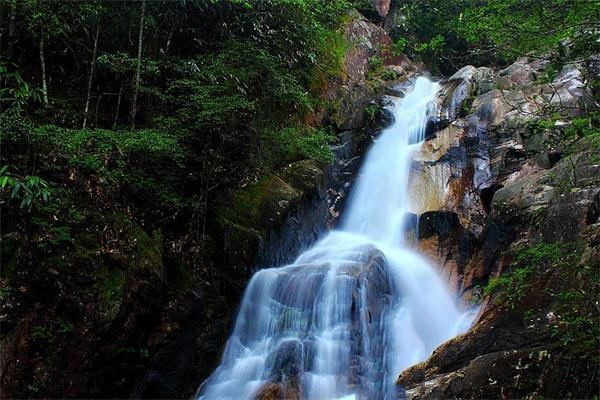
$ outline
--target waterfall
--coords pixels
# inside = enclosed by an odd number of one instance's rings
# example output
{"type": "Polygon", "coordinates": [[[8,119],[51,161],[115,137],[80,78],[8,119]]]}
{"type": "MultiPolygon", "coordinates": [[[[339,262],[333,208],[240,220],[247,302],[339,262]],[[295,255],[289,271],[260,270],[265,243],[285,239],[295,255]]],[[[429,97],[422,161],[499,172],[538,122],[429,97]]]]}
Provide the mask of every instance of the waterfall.
{"type": "Polygon", "coordinates": [[[394,382],[401,370],[427,358],[438,345],[468,328],[472,319],[472,312],[461,312],[432,267],[404,243],[405,218],[409,209],[408,182],[412,152],[422,144],[427,119],[436,112],[436,100],[440,85],[420,76],[405,97],[392,104],[395,122],[379,136],[368,153],[359,175],[340,229],[330,233],[288,266],[261,270],[253,276],[244,295],[233,332],[226,345],[221,364],[201,386],[199,399],[211,400],[222,399],[232,400],[253,399],[259,394],[269,393],[273,398],[322,400],[341,399],[395,399],[401,396],[394,382]]]}

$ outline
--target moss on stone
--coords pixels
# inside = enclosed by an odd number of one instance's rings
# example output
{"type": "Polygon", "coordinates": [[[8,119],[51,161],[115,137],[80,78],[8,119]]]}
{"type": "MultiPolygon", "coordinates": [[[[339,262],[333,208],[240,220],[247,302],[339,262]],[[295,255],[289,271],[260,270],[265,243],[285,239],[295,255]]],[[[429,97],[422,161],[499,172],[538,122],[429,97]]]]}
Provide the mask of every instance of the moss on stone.
{"type": "Polygon", "coordinates": [[[103,263],[96,272],[98,290],[101,301],[99,304],[100,311],[104,318],[111,321],[117,315],[125,293],[125,286],[127,279],[127,272],[118,267],[112,267],[103,263]]]}
{"type": "MultiPolygon", "coordinates": [[[[142,228],[122,216],[116,218],[114,222],[123,235],[118,251],[120,253],[113,258],[113,263],[100,262],[95,272],[97,293],[100,299],[100,311],[107,320],[115,318],[126,293],[128,283],[142,278],[147,279],[148,274],[162,277],[163,269],[160,234],[157,230],[151,238],[142,228]]],[[[85,246],[78,246],[80,255],[91,256],[91,251],[85,246]]]]}
{"type": "Polygon", "coordinates": [[[160,231],[155,231],[152,238],[142,229],[139,226],[133,225],[131,232],[136,244],[135,258],[136,260],[135,265],[139,268],[150,271],[155,274],[161,275],[163,270],[161,247],[162,238],[161,237],[160,231]]]}
{"type": "Polygon", "coordinates": [[[218,212],[217,218],[222,226],[227,220],[232,224],[250,229],[254,229],[262,231],[268,228],[283,218],[285,210],[300,197],[301,193],[287,183],[276,175],[267,175],[255,183],[235,193],[232,198],[230,206],[222,207],[218,212]]]}
{"type": "Polygon", "coordinates": [[[325,185],[325,175],[319,163],[313,160],[309,160],[307,159],[290,164],[284,169],[280,175],[282,179],[288,183],[294,188],[302,192],[302,194],[318,189],[324,189],[325,185]]]}

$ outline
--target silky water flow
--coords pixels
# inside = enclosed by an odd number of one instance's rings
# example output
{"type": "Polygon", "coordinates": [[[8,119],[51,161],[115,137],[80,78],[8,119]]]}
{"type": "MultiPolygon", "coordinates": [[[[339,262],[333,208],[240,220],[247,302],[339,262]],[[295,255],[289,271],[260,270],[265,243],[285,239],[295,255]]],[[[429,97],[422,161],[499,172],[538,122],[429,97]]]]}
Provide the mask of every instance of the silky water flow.
{"type": "Polygon", "coordinates": [[[427,358],[437,346],[469,328],[474,315],[474,310],[461,311],[433,268],[404,242],[405,220],[410,208],[408,183],[412,152],[422,144],[428,119],[436,112],[436,98],[440,84],[419,76],[403,99],[396,99],[391,106],[395,119],[393,125],[382,132],[369,151],[359,174],[339,230],[332,231],[288,266],[260,270],[252,278],[245,292],[233,332],[227,343],[220,365],[201,386],[198,399],[207,400],[231,400],[254,399],[259,392],[271,388],[284,398],[301,398],[310,400],[395,399],[402,397],[402,391],[393,383],[402,370],[427,358]]]}

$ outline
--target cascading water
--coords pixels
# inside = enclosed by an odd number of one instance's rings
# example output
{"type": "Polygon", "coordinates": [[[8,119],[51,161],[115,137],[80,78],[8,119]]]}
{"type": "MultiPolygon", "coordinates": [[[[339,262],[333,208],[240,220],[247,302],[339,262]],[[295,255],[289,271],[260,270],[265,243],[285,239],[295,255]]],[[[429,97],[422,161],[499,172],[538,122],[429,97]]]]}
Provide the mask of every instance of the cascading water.
{"type": "Polygon", "coordinates": [[[402,369],[425,359],[442,342],[467,329],[471,322],[472,312],[461,313],[434,270],[418,255],[403,244],[404,220],[409,208],[407,193],[411,154],[422,142],[427,120],[435,111],[435,99],[440,85],[420,76],[408,94],[393,105],[395,123],[383,132],[370,150],[360,174],[340,230],[331,232],[289,266],[261,270],[254,275],[245,293],[233,333],[227,343],[221,364],[201,388],[199,399],[251,399],[269,390],[279,398],[330,399],[393,399],[398,397],[394,381],[402,369]]]}

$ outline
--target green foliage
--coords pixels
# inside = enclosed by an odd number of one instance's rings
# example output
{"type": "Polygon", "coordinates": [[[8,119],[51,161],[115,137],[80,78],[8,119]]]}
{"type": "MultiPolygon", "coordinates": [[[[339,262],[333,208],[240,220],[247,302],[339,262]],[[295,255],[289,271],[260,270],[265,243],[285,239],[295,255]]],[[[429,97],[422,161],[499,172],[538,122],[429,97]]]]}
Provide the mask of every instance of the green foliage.
{"type": "Polygon", "coordinates": [[[536,245],[519,249],[514,252],[514,265],[529,268],[535,267],[540,268],[546,268],[557,265],[566,260],[566,256],[570,254],[573,250],[573,244],[551,243],[541,243],[536,245]]]}
{"type": "Polygon", "coordinates": [[[366,121],[369,123],[371,123],[375,122],[376,117],[381,108],[378,104],[370,104],[364,109],[366,121]]]}
{"type": "Polygon", "coordinates": [[[558,109],[550,118],[543,118],[534,120],[529,123],[529,128],[532,134],[540,134],[549,129],[556,129],[560,134],[559,139],[560,143],[564,145],[572,152],[571,145],[576,141],[583,138],[587,143],[593,147],[600,147],[600,113],[596,112],[591,112],[583,117],[569,118],[566,127],[557,127],[556,122],[563,119],[558,109]]]}
{"type": "Polygon", "coordinates": [[[376,72],[380,70],[383,66],[383,60],[378,56],[372,56],[369,60],[369,67],[371,71],[376,72]]]}
{"type": "Polygon", "coordinates": [[[65,245],[71,244],[74,240],[72,233],[71,227],[66,225],[55,225],[48,223],[47,219],[37,218],[33,222],[36,227],[43,233],[43,240],[40,240],[37,244],[38,248],[43,249],[47,249],[56,248],[65,245]]]}
{"type": "MultiPolygon", "coordinates": [[[[112,54],[103,54],[98,57],[97,61],[99,66],[106,68],[111,71],[118,74],[133,73],[137,67],[137,59],[124,52],[119,52],[112,54]]],[[[146,77],[155,77],[159,75],[160,71],[158,62],[151,60],[144,60],[141,66],[141,74],[146,77]]]]}
{"type": "Polygon", "coordinates": [[[396,39],[403,39],[401,47],[406,54],[421,58],[434,70],[438,69],[445,73],[451,73],[464,64],[484,64],[512,62],[516,56],[532,55],[550,58],[552,63],[545,80],[550,78],[566,61],[588,59],[600,51],[600,46],[597,22],[600,18],[600,9],[594,1],[580,0],[485,0],[481,1],[461,0],[454,1],[438,0],[426,1],[409,0],[400,2],[397,25],[393,32],[396,39]]]}
{"type": "MultiPolygon", "coordinates": [[[[172,135],[149,129],[132,131],[90,130],[67,129],[54,125],[42,125],[29,130],[0,132],[2,142],[16,149],[28,146],[45,165],[46,173],[57,173],[66,167],[72,169],[71,173],[93,178],[98,185],[104,185],[109,192],[114,192],[126,187],[131,196],[148,200],[153,199],[156,206],[172,207],[177,205],[178,198],[173,192],[179,178],[178,173],[183,167],[183,152],[178,142],[172,135]]],[[[24,208],[39,208],[40,203],[48,199],[50,193],[47,181],[33,176],[13,181],[10,175],[5,175],[0,182],[13,188],[13,198],[19,198],[24,208]]]]}
{"type": "Polygon", "coordinates": [[[452,73],[466,63],[482,63],[477,57],[467,61],[466,56],[469,52],[469,47],[467,42],[460,34],[458,29],[461,24],[461,17],[466,8],[470,7],[472,3],[470,0],[458,0],[454,1],[440,0],[431,0],[426,2],[417,0],[409,0],[398,3],[400,8],[397,15],[401,16],[395,21],[397,26],[392,30],[392,35],[395,40],[395,44],[391,51],[403,52],[414,58],[419,58],[426,62],[429,68],[435,72],[452,73]]]}
{"type": "Polygon", "coordinates": [[[429,52],[434,54],[438,54],[441,50],[444,45],[445,38],[439,34],[431,38],[428,42],[426,42],[417,44],[414,48],[415,52],[420,53],[429,52]]]}
{"type": "Polygon", "coordinates": [[[593,147],[600,148],[600,113],[594,112],[585,117],[575,118],[571,119],[570,123],[564,134],[569,138],[585,138],[593,147]]]}
{"type": "MultiPolygon", "coordinates": [[[[484,291],[485,296],[495,295],[496,299],[507,304],[514,309],[527,293],[536,277],[546,276],[552,284],[545,289],[554,299],[553,310],[556,319],[551,326],[551,334],[558,339],[563,346],[568,346],[577,351],[590,351],[596,349],[600,334],[600,309],[597,302],[598,290],[600,286],[600,275],[596,266],[578,263],[581,253],[580,243],[541,243],[534,246],[519,248],[513,252],[513,261],[508,272],[490,280],[484,291]]],[[[523,316],[526,321],[533,317],[533,310],[527,310],[523,316]]]]}
{"type": "Polygon", "coordinates": [[[78,130],[62,128],[54,125],[43,125],[34,129],[29,136],[30,142],[41,151],[47,151],[51,154],[65,156],[74,164],[86,163],[95,165],[100,164],[99,170],[92,170],[91,173],[100,173],[107,170],[106,164],[107,158],[113,157],[126,158],[134,158],[141,163],[151,163],[165,161],[178,163],[181,156],[181,151],[175,138],[171,135],[151,130],[121,131],[101,130],[78,130]],[[94,162],[88,160],[94,158],[94,162]]]}
{"type": "Polygon", "coordinates": [[[484,288],[483,292],[484,296],[489,296],[493,294],[501,294],[501,299],[509,304],[514,309],[520,299],[521,300],[526,293],[529,286],[528,281],[532,271],[527,268],[514,268],[510,274],[492,278],[484,288]]]}
{"type": "Polygon", "coordinates": [[[600,283],[600,276],[597,266],[584,264],[580,265],[574,263],[562,265],[562,273],[556,278],[563,284],[562,289],[554,290],[548,290],[557,300],[556,310],[557,320],[552,327],[552,335],[558,338],[562,345],[571,347],[576,351],[593,351],[597,354],[598,341],[600,340],[600,309],[597,302],[600,283]]]}
{"type": "Polygon", "coordinates": [[[309,87],[313,93],[319,94],[324,90],[331,79],[341,77],[344,69],[344,63],[345,55],[348,50],[348,44],[343,35],[339,30],[322,30],[321,37],[317,44],[318,46],[317,50],[318,58],[310,70],[308,75],[309,87]]]}
{"type": "Polygon", "coordinates": [[[600,16],[600,12],[595,2],[583,0],[550,0],[543,2],[535,0],[487,0],[465,10],[459,30],[469,42],[475,43],[484,48],[494,51],[503,56],[511,58],[532,53],[542,55],[549,51],[556,51],[558,57],[573,59],[581,56],[585,57],[598,52],[598,32],[594,27],[600,16]]]}
{"type": "Polygon", "coordinates": [[[272,117],[288,117],[291,109],[300,115],[311,110],[310,100],[298,77],[288,71],[284,64],[265,50],[255,47],[251,44],[238,41],[228,41],[217,56],[206,60],[199,60],[196,65],[196,71],[183,78],[173,80],[163,100],[166,108],[173,111],[170,116],[161,117],[157,122],[165,125],[168,129],[188,138],[195,137],[203,141],[198,135],[220,131],[222,139],[231,142],[242,139],[255,120],[257,111],[268,110],[272,117]],[[241,138],[232,137],[241,132],[241,138]]]}
{"type": "Polygon", "coordinates": [[[73,324],[70,323],[61,318],[57,318],[56,320],[49,320],[47,324],[34,326],[31,330],[31,338],[38,343],[42,345],[50,345],[55,344],[56,340],[61,336],[65,336],[71,333],[74,329],[73,324]]]}
{"type": "Polygon", "coordinates": [[[321,162],[328,163],[333,160],[333,154],[328,146],[335,140],[335,136],[322,129],[317,129],[309,127],[288,127],[275,131],[266,131],[263,135],[262,139],[268,143],[272,149],[271,160],[283,160],[286,162],[307,158],[313,159],[321,162]]]}
{"type": "Polygon", "coordinates": [[[405,38],[401,37],[396,39],[391,48],[392,53],[394,56],[398,56],[404,53],[408,45],[408,40],[405,38]]]}
{"type": "Polygon", "coordinates": [[[36,326],[32,328],[31,336],[32,338],[37,341],[41,341],[47,343],[52,343],[54,339],[52,332],[51,332],[47,326],[36,326]]]}
{"type": "Polygon", "coordinates": [[[491,278],[488,283],[483,289],[484,296],[496,295],[499,301],[506,302],[511,308],[515,308],[519,301],[526,295],[530,285],[530,278],[538,271],[542,271],[548,268],[555,267],[561,263],[566,261],[573,251],[572,245],[567,245],[559,243],[541,243],[534,246],[522,248],[513,251],[513,261],[508,272],[494,278],[491,278]]]}
{"type": "Polygon", "coordinates": [[[24,209],[29,212],[39,209],[42,204],[48,202],[51,194],[48,182],[38,176],[32,176],[28,175],[22,178],[19,177],[10,172],[8,164],[0,167],[0,191],[8,190],[10,193],[10,199],[18,202],[19,208],[24,209]]]}
{"type": "Polygon", "coordinates": [[[553,82],[560,72],[561,68],[562,70],[562,65],[557,61],[556,60],[552,60],[543,71],[543,75],[541,76],[540,81],[544,83],[549,83],[553,82]]]}
{"type": "Polygon", "coordinates": [[[41,90],[33,88],[21,77],[20,71],[16,70],[9,72],[9,68],[0,62],[0,111],[5,111],[12,114],[20,114],[24,107],[31,102],[40,102],[41,98],[41,90]]]}

